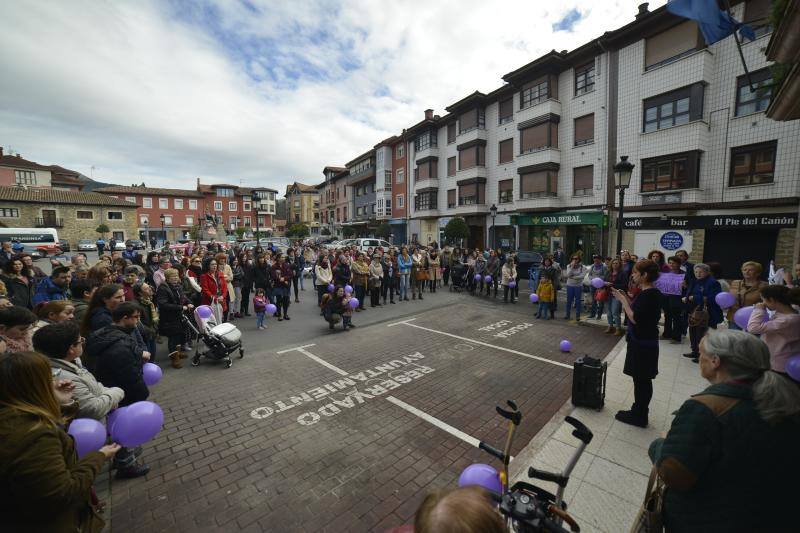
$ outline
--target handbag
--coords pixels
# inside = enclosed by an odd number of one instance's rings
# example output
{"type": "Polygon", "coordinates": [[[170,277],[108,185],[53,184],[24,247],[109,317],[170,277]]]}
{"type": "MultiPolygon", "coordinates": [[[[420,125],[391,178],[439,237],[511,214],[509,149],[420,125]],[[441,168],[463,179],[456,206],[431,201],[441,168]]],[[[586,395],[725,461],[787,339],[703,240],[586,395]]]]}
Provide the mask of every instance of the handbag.
{"type": "Polygon", "coordinates": [[[594,296],[595,301],[600,302],[604,302],[608,301],[609,297],[608,289],[604,287],[605,288],[597,289],[594,296]]]}
{"type": "MultiPolygon", "coordinates": [[[[701,303],[695,307],[688,317],[688,324],[692,327],[708,327],[710,318],[706,303],[706,298],[703,296],[701,303]]],[[[701,288],[701,294],[703,292],[701,288]]]]}
{"type": "Polygon", "coordinates": [[[657,472],[657,468],[653,466],[646,490],[644,500],[637,514],[631,529],[631,533],[660,533],[664,531],[663,522],[662,511],[665,487],[657,472]]]}

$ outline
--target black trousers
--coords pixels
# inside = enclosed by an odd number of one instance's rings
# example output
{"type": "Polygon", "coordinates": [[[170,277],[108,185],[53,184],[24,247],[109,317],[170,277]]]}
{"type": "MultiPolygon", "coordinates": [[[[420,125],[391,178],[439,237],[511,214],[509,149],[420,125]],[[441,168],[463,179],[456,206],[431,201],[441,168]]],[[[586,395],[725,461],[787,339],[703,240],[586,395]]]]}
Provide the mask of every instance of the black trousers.
{"type": "Polygon", "coordinates": [[[634,388],[634,402],[632,410],[636,415],[647,417],[649,412],[649,404],[653,395],[653,388],[652,379],[648,378],[633,378],[634,388]]]}
{"type": "Polygon", "coordinates": [[[251,285],[244,284],[241,288],[241,292],[242,300],[240,304],[240,311],[242,314],[249,313],[249,309],[251,289],[251,285]]]}
{"type": "Polygon", "coordinates": [[[674,295],[664,295],[662,302],[664,317],[664,336],[676,340],[680,341],[682,334],[685,329],[683,325],[683,321],[684,311],[680,296],[674,295]]]}
{"type": "Polygon", "coordinates": [[[381,296],[385,304],[388,294],[390,301],[394,302],[394,296],[396,291],[396,287],[398,284],[396,279],[392,277],[384,277],[381,288],[381,296]]]}
{"type": "MultiPolygon", "coordinates": [[[[299,300],[298,293],[298,288],[299,278],[297,277],[293,277],[292,280],[292,288],[293,286],[295,300],[299,300]]],[[[289,292],[291,293],[291,289],[289,292]]]]}
{"type": "Polygon", "coordinates": [[[289,290],[287,287],[286,291],[286,295],[276,297],[276,302],[277,312],[279,316],[283,313],[283,317],[288,316],[288,311],[290,304],[291,298],[289,294],[289,290]]]}
{"type": "Polygon", "coordinates": [[[321,305],[322,299],[324,295],[328,292],[328,288],[327,285],[316,285],[317,294],[318,298],[318,305],[321,305]]]}
{"type": "Polygon", "coordinates": [[[370,289],[370,296],[371,306],[374,307],[377,305],[380,305],[380,299],[381,287],[374,287],[370,289]]]}
{"type": "Polygon", "coordinates": [[[508,285],[504,285],[503,288],[504,301],[508,302],[509,291],[511,295],[511,298],[512,304],[515,300],[515,289],[510,288],[508,285]]]}
{"type": "Polygon", "coordinates": [[[449,282],[450,272],[450,268],[451,267],[448,266],[444,267],[443,276],[443,282],[444,286],[447,286],[449,282]]]}

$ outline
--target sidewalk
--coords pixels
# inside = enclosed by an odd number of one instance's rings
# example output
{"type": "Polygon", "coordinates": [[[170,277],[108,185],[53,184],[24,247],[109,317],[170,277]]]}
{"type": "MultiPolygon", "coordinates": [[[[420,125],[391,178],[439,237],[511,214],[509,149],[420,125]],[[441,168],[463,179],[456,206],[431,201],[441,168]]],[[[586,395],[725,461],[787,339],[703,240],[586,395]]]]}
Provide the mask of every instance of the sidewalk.
{"type": "MultiPolygon", "coordinates": [[[[512,481],[530,481],[526,470],[531,466],[558,472],[563,470],[579,442],[571,433],[572,427],[563,421],[565,416],[570,414],[585,424],[594,433],[594,437],[572,473],[565,495],[569,512],[579,523],[582,532],[616,533],[629,530],[643,498],[651,466],[647,451],[649,444],[668,430],[672,420],[672,415],[689,396],[706,388],[707,382],[700,377],[698,365],[680,354],[689,351],[687,338],[681,345],[671,344],[667,341],[660,341],[659,373],[654,382],[654,395],[650,407],[649,427],[644,429],[620,423],[613,418],[618,410],[630,408],[633,400],[633,387],[631,379],[623,374],[626,345],[623,337],[605,360],[609,363],[605,406],[602,411],[574,407],[568,402],[513,461],[510,474],[512,481]]],[[[606,326],[605,320],[581,322],[582,327],[606,326]]],[[[555,484],[535,480],[536,484],[555,492],[555,484]]]]}

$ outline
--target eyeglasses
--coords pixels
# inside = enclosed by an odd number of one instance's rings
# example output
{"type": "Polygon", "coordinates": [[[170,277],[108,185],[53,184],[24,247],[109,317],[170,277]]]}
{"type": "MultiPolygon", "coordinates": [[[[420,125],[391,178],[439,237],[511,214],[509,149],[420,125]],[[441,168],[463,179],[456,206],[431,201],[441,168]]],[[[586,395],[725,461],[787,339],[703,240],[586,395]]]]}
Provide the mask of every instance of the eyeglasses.
{"type": "Polygon", "coordinates": [[[84,347],[86,343],[86,339],[84,337],[80,336],[79,335],[79,339],[76,342],[72,343],[72,346],[83,345],[84,347]]]}

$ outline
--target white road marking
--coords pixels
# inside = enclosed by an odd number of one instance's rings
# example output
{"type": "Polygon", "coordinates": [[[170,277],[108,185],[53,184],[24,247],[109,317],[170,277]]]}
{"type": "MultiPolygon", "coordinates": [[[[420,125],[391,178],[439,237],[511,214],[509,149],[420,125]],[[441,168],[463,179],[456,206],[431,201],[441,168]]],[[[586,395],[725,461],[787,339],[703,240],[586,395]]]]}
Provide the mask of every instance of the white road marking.
{"type": "Polygon", "coordinates": [[[414,320],[416,320],[416,317],[412,317],[402,321],[386,325],[388,326],[386,327],[391,327],[399,325],[403,325],[414,320]]]}
{"type": "Polygon", "coordinates": [[[304,349],[316,345],[314,344],[310,344],[276,352],[279,354],[282,354],[294,351],[297,351],[320,364],[341,375],[346,376],[350,374],[350,373],[334,365],[327,362],[319,357],[308,351],[304,349]]]}
{"type": "Polygon", "coordinates": [[[283,350],[276,352],[278,354],[282,354],[301,349],[311,347],[316,345],[313,343],[283,350]]]}
{"type": "Polygon", "coordinates": [[[573,369],[573,366],[568,364],[529,354],[508,348],[503,347],[481,341],[471,339],[450,333],[437,330],[406,322],[396,323],[401,324],[431,332],[443,335],[484,346],[495,349],[511,353],[540,361],[569,369],[573,369]]]}
{"type": "Polygon", "coordinates": [[[390,402],[424,420],[476,448],[480,446],[480,440],[465,433],[434,417],[400,400],[393,396],[388,396],[384,398],[390,402]]]}

